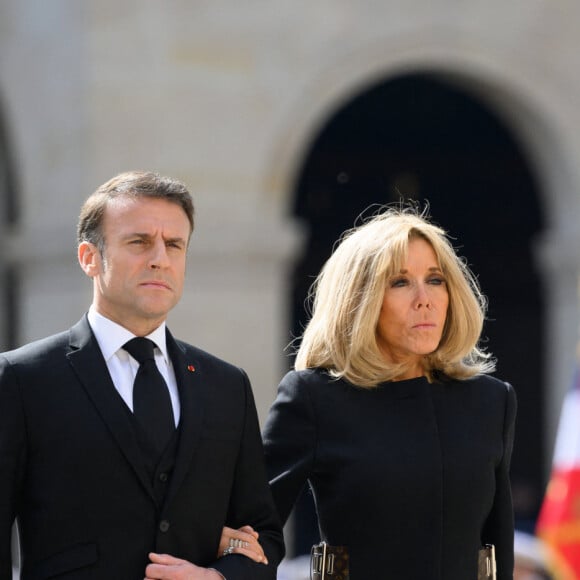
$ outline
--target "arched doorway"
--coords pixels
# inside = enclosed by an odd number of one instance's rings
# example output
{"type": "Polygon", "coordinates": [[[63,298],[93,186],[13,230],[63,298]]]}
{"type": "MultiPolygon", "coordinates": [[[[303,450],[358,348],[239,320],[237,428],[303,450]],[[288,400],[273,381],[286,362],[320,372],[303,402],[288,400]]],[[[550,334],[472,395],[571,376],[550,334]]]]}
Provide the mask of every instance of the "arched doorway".
{"type": "MultiPolygon", "coordinates": [[[[532,242],[543,227],[537,183],[519,144],[505,123],[476,96],[434,74],[413,74],[394,78],[372,87],[332,114],[309,148],[295,185],[293,213],[307,225],[308,240],[294,270],[292,304],[295,336],[299,335],[307,316],[304,307],[307,290],[342,231],[353,226],[357,217],[370,206],[410,198],[429,202],[432,218],[451,233],[460,252],[474,269],[490,302],[489,319],[485,327],[486,346],[498,359],[497,375],[515,385],[520,400],[512,474],[516,519],[521,527],[532,526],[543,494],[542,422],[544,307],[540,283],[532,255],[532,242]]],[[[300,524],[312,518],[302,511],[296,521],[296,553],[305,552],[314,540],[300,524]]]]}

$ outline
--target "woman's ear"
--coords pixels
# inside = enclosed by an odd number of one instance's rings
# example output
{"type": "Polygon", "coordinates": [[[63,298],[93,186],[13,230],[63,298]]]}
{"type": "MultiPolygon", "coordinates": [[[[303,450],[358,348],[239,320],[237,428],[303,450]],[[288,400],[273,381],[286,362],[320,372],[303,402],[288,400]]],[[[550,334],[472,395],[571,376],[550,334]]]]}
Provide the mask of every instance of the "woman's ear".
{"type": "Polygon", "coordinates": [[[80,266],[87,276],[93,278],[102,271],[102,258],[100,252],[96,246],[90,242],[84,241],[78,245],[78,258],[80,266]]]}

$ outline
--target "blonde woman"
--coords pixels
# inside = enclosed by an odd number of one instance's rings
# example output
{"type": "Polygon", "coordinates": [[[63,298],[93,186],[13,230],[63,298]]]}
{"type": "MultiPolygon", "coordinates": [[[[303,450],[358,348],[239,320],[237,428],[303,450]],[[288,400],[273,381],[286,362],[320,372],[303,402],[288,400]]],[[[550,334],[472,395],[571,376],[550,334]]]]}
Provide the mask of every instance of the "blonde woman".
{"type": "Polygon", "coordinates": [[[478,347],[487,306],[473,275],[455,252],[444,231],[414,210],[388,210],[346,234],[323,268],[315,284],[312,316],[302,338],[294,369],[283,378],[263,432],[267,466],[274,499],[282,521],[286,520],[301,489],[308,482],[314,496],[321,536],[330,546],[344,546],[349,555],[350,579],[389,578],[400,580],[476,580],[478,572],[478,549],[484,544],[495,544],[499,580],[513,579],[513,518],[509,474],[517,399],[511,386],[488,375],[494,368],[490,356],[478,347]]]}

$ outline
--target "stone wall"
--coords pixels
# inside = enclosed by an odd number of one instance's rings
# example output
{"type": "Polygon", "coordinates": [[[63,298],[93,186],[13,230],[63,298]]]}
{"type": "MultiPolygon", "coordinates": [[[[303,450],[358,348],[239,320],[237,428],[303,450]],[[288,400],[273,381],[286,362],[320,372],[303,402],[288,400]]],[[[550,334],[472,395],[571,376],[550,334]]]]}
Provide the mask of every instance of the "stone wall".
{"type": "Polygon", "coordinates": [[[287,313],[287,268],[303,237],[289,213],[294,177],[311,139],[331,112],[374,82],[405,71],[428,70],[454,78],[504,116],[536,164],[549,229],[538,243],[538,258],[545,274],[548,300],[548,352],[550,448],[562,397],[570,379],[577,333],[576,279],[579,271],[580,165],[580,72],[578,68],[580,4],[570,1],[525,0],[476,2],[375,0],[268,3],[249,0],[244,3],[134,0],[81,3],[70,0],[3,2],[0,24],[0,90],[19,187],[22,218],[16,231],[2,231],[3,258],[19,265],[19,342],[24,342],[70,326],[90,302],[90,286],[76,265],[74,227],[79,206],[88,193],[117,172],[133,168],[153,169],[187,181],[195,196],[198,216],[189,259],[189,278],[184,299],[169,321],[174,333],[246,368],[252,378],[262,419],[274,395],[275,386],[286,365],[282,348],[289,341],[287,313]]]}

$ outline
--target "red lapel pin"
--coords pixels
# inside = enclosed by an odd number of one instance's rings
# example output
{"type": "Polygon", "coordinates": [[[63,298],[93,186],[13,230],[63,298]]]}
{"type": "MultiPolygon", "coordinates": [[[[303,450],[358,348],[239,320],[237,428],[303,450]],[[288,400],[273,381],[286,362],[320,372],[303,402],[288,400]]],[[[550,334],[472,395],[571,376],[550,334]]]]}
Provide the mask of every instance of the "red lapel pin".
{"type": "Polygon", "coordinates": [[[195,367],[191,364],[187,366],[187,370],[190,372],[195,372],[195,367]]]}

